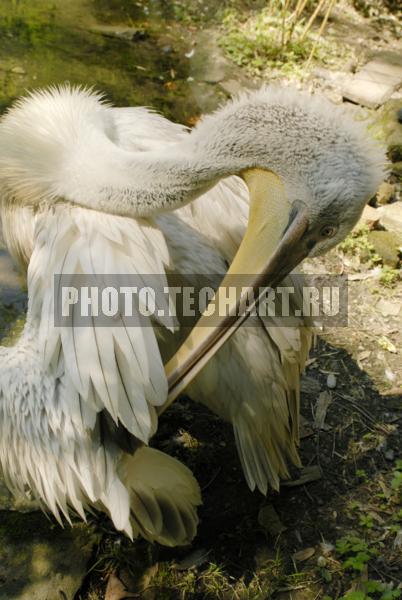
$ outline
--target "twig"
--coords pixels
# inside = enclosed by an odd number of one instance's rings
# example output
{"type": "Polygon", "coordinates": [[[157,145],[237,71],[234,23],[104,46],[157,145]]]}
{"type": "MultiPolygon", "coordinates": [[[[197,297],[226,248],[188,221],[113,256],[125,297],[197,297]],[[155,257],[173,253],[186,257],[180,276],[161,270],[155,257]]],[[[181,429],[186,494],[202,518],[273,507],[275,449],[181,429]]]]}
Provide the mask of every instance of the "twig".
{"type": "Polygon", "coordinates": [[[285,0],[282,11],[281,33],[280,49],[283,50],[285,43],[285,33],[286,25],[285,27],[286,19],[286,15],[290,2],[290,0],[285,0]]]}
{"type": "Polygon", "coordinates": [[[335,0],[330,0],[327,10],[322,23],[319,30],[317,37],[314,42],[311,51],[310,55],[305,66],[306,68],[307,69],[311,61],[315,51],[318,42],[324,31],[329,17],[333,7],[335,3],[335,0]]]}
{"type": "Polygon", "coordinates": [[[308,1],[309,0],[298,0],[294,13],[291,15],[290,20],[290,26],[287,39],[286,39],[285,43],[286,45],[290,43],[293,33],[294,30],[298,20],[304,9],[308,1]]]}
{"type": "Polygon", "coordinates": [[[320,11],[325,3],[326,0],[320,0],[317,6],[306,25],[299,39],[300,42],[302,42],[311,27],[317,16],[320,11]]]}

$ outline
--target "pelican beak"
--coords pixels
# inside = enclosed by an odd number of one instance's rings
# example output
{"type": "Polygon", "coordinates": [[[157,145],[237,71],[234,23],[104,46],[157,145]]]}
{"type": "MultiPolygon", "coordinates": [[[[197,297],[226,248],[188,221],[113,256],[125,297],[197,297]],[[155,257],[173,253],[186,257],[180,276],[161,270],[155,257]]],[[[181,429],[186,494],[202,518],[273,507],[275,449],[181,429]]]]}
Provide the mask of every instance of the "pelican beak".
{"type": "Polygon", "coordinates": [[[168,401],[160,408],[160,413],[164,411],[186,387],[218,350],[247,318],[258,302],[258,297],[262,289],[276,285],[307,256],[308,250],[303,237],[308,227],[308,221],[306,209],[295,212],[291,210],[283,185],[279,177],[271,172],[259,169],[250,169],[242,174],[250,192],[250,204],[248,225],[244,238],[232,263],[215,296],[181,347],[165,366],[169,387],[168,401]],[[250,298],[250,289],[257,301],[252,304],[244,301],[245,297],[250,298]],[[225,305],[225,314],[216,313],[216,308],[225,305]],[[237,288],[235,293],[228,294],[228,288],[237,288]],[[211,315],[210,305],[213,303],[215,309],[211,315]],[[228,302],[228,295],[233,299],[228,302]]]}

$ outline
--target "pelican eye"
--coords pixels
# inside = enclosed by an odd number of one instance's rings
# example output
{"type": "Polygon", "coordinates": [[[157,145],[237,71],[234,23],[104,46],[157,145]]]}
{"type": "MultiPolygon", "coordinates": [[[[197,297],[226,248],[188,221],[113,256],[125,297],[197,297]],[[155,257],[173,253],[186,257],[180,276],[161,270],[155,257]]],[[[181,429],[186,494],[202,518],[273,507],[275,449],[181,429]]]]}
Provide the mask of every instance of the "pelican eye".
{"type": "Polygon", "coordinates": [[[329,225],[325,225],[320,231],[320,234],[322,237],[329,238],[333,237],[336,233],[337,231],[337,227],[329,225]]]}

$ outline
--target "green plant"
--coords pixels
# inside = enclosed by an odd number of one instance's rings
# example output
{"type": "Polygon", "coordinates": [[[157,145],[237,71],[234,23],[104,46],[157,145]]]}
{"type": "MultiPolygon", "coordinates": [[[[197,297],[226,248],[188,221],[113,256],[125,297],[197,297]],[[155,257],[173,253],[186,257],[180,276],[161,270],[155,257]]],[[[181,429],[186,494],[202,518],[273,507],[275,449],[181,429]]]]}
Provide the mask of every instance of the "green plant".
{"type": "Polygon", "coordinates": [[[394,491],[399,491],[402,487],[402,459],[397,459],[395,468],[393,472],[393,478],[391,482],[391,486],[394,491]]]}
{"type": "Polygon", "coordinates": [[[369,515],[362,515],[359,517],[359,521],[360,525],[364,527],[369,529],[373,528],[373,518],[369,515]]]}
{"type": "Polygon", "coordinates": [[[353,255],[359,258],[360,262],[367,263],[371,266],[375,266],[381,263],[382,259],[376,254],[374,246],[370,242],[368,236],[369,230],[365,225],[354,230],[339,244],[338,248],[344,253],[353,255]]]}
{"type": "Polygon", "coordinates": [[[337,541],[336,546],[337,552],[345,559],[341,566],[346,570],[352,570],[362,572],[366,565],[372,557],[376,555],[377,551],[374,549],[369,547],[368,543],[356,536],[346,536],[337,541]]]}
{"type": "Polygon", "coordinates": [[[381,600],[395,600],[401,597],[401,590],[395,589],[389,584],[371,579],[367,581],[359,584],[362,589],[358,591],[349,592],[340,599],[343,600],[371,600],[372,598],[371,594],[375,594],[375,597],[381,600]]]}
{"type": "Polygon", "coordinates": [[[366,471],[363,469],[356,469],[356,477],[365,481],[368,481],[368,479],[366,471]]]}
{"type": "Polygon", "coordinates": [[[400,278],[400,269],[394,269],[386,265],[382,269],[382,271],[379,280],[381,284],[385,287],[394,287],[400,278]]]}
{"type": "MultiPolygon", "coordinates": [[[[233,61],[249,70],[254,75],[262,75],[267,69],[271,72],[273,67],[280,67],[281,71],[302,74],[301,65],[315,57],[325,61],[333,55],[334,44],[323,38],[323,26],[318,33],[312,33],[312,27],[320,11],[324,9],[325,1],[311,2],[304,0],[278,0],[268,3],[268,6],[250,15],[245,20],[242,14],[234,9],[227,10],[222,21],[222,34],[220,38],[220,44],[233,61]],[[306,8],[313,11],[307,22],[305,14],[306,8]]],[[[323,23],[324,27],[334,4],[333,0],[329,0],[327,5],[323,23]]]]}

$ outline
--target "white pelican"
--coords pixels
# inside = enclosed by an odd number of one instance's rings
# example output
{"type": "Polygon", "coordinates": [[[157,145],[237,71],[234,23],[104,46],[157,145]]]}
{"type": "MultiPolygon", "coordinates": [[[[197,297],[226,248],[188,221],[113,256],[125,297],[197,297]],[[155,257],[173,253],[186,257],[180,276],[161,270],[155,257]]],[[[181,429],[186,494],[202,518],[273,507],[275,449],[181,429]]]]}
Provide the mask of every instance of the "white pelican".
{"type": "MultiPolygon", "coordinates": [[[[382,177],[383,154],[367,138],[361,126],[323,98],[313,98],[288,89],[265,89],[238,98],[202,121],[190,132],[143,108],[112,108],[93,92],[65,87],[36,92],[17,102],[0,122],[0,178],[2,231],[10,253],[28,268],[29,305],[24,333],[13,348],[0,347],[0,462],[9,486],[20,492],[29,489],[59,518],[72,508],[85,518],[85,509],[92,505],[109,513],[117,529],[168,545],[188,543],[195,534],[200,491],[189,470],[173,458],[146,446],[157,426],[157,412],[166,403],[169,377],[171,400],[196,375],[190,394],[233,424],[238,451],[249,487],[266,493],[268,484],[277,489],[280,477],[287,477],[286,458],[298,462],[299,373],[308,352],[310,333],[301,327],[278,328],[269,320],[255,322],[255,327],[240,328],[205,367],[217,348],[238,326],[224,320],[223,327],[197,327],[165,370],[160,352],[170,356],[181,340],[166,329],[158,343],[153,327],[128,327],[120,314],[115,327],[59,328],[53,326],[53,274],[136,273],[155,286],[152,274],[179,273],[206,273],[213,279],[231,263],[230,273],[249,273],[249,285],[274,283],[291,271],[304,257],[326,251],[340,241],[355,224],[368,198],[374,193],[382,177]],[[249,227],[245,235],[250,195],[249,227]]],[[[160,307],[165,309],[166,299],[160,293],[160,307]]],[[[165,318],[164,324],[172,329],[174,322],[165,318]]]]}

